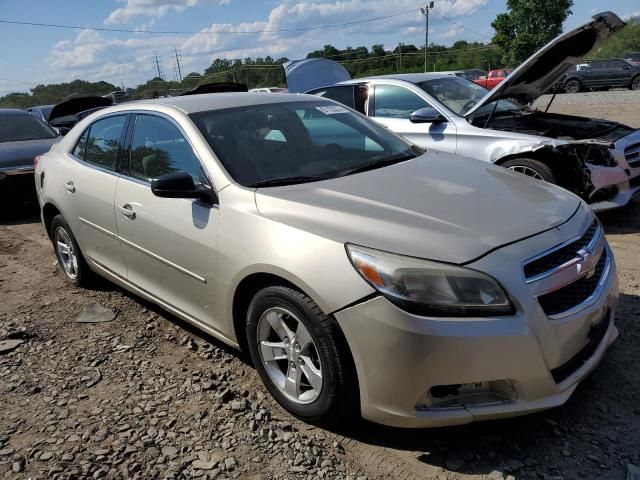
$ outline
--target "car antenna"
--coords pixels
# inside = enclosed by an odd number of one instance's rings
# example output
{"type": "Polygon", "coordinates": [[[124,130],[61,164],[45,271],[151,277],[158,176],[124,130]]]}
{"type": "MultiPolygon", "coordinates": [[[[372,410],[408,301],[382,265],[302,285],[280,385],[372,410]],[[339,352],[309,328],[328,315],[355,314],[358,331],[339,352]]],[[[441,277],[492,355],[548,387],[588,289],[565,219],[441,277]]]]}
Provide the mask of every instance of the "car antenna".
{"type": "Polygon", "coordinates": [[[549,102],[544,111],[544,113],[547,113],[557,94],[558,93],[554,91],[554,92],[549,102]]]}

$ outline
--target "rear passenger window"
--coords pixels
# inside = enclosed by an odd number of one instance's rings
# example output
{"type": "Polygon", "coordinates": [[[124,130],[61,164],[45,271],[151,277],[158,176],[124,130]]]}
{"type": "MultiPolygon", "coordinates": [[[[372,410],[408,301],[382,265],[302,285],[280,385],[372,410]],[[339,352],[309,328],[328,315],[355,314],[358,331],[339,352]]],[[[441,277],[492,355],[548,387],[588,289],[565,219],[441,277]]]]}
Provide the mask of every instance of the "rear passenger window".
{"type": "Polygon", "coordinates": [[[166,119],[150,115],[137,115],[131,148],[130,176],[147,181],[165,174],[174,173],[182,171],[191,174],[197,182],[202,176],[200,163],[189,144],[178,128],[166,119]]]}
{"type": "Polygon", "coordinates": [[[417,110],[428,106],[427,102],[420,97],[415,93],[402,86],[390,85],[376,85],[375,88],[374,116],[378,117],[395,118],[403,118],[408,119],[413,112],[417,110]]]}
{"type": "Polygon", "coordinates": [[[80,160],[84,160],[88,134],[89,130],[87,128],[78,140],[76,145],[72,151],[72,155],[80,160]]]}
{"type": "Polygon", "coordinates": [[[84,159],[88,163],[94,164],[109,170],[115,171],[117,161],[121,135],[125,124],[126,116],[121,115],[104,118],[93,123],[90,127],[88,137],[84,159]]]}

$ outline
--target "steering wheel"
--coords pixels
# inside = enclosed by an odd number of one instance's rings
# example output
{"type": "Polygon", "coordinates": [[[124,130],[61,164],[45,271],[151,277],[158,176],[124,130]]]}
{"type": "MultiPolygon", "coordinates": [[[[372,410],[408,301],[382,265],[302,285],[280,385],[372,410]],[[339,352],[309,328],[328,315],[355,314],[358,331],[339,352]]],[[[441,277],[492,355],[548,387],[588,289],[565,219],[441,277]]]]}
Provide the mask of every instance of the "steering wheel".
{"type": "Polygon", "coordinates": [[[474,100],[468,100],[464,105],[462,111],[466,113],[468,111],[476,105],[478,103],[474,100]]]}

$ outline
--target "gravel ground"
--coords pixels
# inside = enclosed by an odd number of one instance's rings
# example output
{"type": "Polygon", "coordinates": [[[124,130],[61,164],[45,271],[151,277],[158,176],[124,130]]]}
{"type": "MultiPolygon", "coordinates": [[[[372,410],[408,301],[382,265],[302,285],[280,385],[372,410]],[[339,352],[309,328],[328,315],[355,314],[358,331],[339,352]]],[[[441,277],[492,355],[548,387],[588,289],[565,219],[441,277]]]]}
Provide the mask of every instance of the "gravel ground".
{"type": "MultiPolygon", "coordinates": [[[[640,104],[640,91],[620,90],[613,90],[602,92],[583,92],[575,94],[557,94],[551,106],[550,112],[613,120],[634,127],[640,127],[640,115],[638,111],[640,104]]],[[[552,95],[546,95],[541,97],[534,103],[534,107],[545,109],[552,95]]]]}
{"type": "Polygon", "coordinates": [[[0,342],[23,341],[14,351],[0,353],[0,478],[116,478],[367,479],[514,480],[623,479],[640,461],[640,326],[640,202],[601,216],[619,266],[621,298],[616,320],[622,336],[613,344],[599,368],[581,384],[566,405],[553,410],[511,420],[480,423],[454,428],[409,431],[376,426],[357,420],[330,430],[307,425],[288,415],[269,396],[245,356],[194,330],[176,318],[104,281],[89,290],[70,288],[56,268],[52,249],[38,220],[24,212],[0,218],[0,342]],[[97,304],[118,314],[112,322],[90,324],[77,322],[78,316],[88,307],[97,304]]]}

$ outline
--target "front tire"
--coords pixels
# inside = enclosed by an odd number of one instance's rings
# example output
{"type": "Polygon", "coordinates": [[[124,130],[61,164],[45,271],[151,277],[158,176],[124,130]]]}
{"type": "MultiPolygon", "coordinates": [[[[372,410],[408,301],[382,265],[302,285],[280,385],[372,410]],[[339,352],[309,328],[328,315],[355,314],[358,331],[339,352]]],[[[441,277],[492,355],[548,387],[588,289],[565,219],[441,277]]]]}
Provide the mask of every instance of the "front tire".
{"type": "Polygon", "coordinates": [[[630,86],[630,89],[635,91],[640,90],[640,75],[639,75],[634,78],[633,79],[630,86]]]}
{"type": "Polygon", "coordinates": [[[518,158],[516,159],[510,160],[502,164],[502,166],[509,169],[533,178],[547,182],[557,184],[557,179],[550,167],[539,160],[526,158],[518,158]]]}
{"type": "Polygon", "coordinates": [[[565,87],[565,92],[569,94],[577,93],[580,92],[581,88],[581,84],[577,79],[573,79],[566,82],[565,87]]]}
{"type": "Polygon", "coordinates": [[[249,350],[255,366],[263,382],[271,394],[286,410],[305,421],[315,423],[333,423],[356,410],[358,397],[357,380],[347,343],[335,320],[323,313],[313,300],[297,290],[284,286],[270,286],[258,291],[249,305],[246,327],[249,350]]]}
{"type": "Polygon", "coordinates": [[[75,238],[69,226],[63,216],[60,214],[54,217],[51,224],[51,237],[58,262],[68,282],[78,287],[86,287],[90,282],[91,276],[91,272],[82,254],[75,238]]]}

